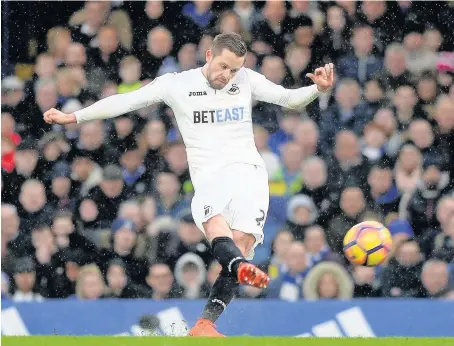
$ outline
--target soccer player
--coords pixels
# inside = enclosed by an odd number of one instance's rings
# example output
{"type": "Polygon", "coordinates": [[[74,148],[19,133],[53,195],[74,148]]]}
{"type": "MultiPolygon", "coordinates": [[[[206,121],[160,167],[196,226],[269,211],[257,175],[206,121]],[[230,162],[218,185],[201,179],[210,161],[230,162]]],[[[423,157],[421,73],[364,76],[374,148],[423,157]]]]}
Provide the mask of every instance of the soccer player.
{"type": "Polygon", "coordinates": [[[206,53],[206,64],[202,67],[178,73],[170,73],[159,77],[140,89],[129,93],[111,96],[75,113],[68,114],[52,109],[44,113],[44,120],[50,124],[80,123],[92,120],[110,118],[164,101],[173,110],[186,147],[191,178],[195,189],[191,207],[194,220],[211,244],[213,255],[222,266],[222,270],[212,289],[201,317],[189,332],[191,336],[221,336],[214,324],[231,300],[239,284],[246,284],[261,288],[267,287],[269,276],[248,261],[253,257],[255,247],[263,242],[263,228],[267,214],[269,202],[268,175],[263,161],[255,146],[251,115],[251,99],[275,104],[292,109],[301,109],[317,98],[321,92],[325,92],[332,86],[334,77],[333,64],[328,64],[307,75],[315,85],[296,89],[286,89],[267,80],[263,75],[243,67],[247,50],[246,45],[239,35],[232,33],[216,35],[211,48],[206,53]]]}

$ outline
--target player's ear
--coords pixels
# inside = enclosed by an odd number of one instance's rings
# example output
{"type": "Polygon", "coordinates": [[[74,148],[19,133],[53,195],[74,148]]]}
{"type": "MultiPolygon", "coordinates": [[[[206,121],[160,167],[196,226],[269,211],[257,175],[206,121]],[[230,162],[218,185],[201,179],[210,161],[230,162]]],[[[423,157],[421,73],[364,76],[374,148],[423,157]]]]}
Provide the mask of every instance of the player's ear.
{"type": "Polygon", "coordinates": [[[211,61],[213,57],[213,53],[211,49],[208,49],[206,52],[206,62],[210,62],[211,61]]]}

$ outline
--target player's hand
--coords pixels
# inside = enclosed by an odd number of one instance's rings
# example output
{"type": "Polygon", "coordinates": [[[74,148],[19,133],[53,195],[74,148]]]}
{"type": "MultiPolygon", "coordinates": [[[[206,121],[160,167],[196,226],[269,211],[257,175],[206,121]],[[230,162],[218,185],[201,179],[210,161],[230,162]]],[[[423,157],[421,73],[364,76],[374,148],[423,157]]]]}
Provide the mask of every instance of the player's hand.
{"type": "Polygon", "coordinates": [[[322,67],[316,68],[313,74],[311,73],[306,74],[306,76],[312,80],[317,86],[319,91],[323,92],[327,92],[333,85],[334,81],[334,65],[331,63],[327,64],[326,63],[324,67],[322,67]]]}
{"type": "Polygon", "coordinates": [[[51,109],[45,112],[43,116],[45,122],[49,124],[59,124],[64,125],[74,123],[77,123],[75,115],[73,113],[69,114],[64,113],[54,108],[51,108],[51,109]]]}

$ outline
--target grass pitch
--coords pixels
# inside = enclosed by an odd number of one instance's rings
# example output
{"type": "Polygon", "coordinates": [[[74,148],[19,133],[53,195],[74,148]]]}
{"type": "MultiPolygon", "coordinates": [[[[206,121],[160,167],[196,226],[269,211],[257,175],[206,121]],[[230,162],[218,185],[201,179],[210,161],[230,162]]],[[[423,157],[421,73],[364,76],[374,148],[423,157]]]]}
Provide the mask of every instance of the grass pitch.
{"type": "Polygon", "coordinates": [[[169,337],[85,337],[51,336],[32,336],[28,337],[2,337],[2,345],[5,346],[156,346],[247,346],[325,346],[329,345],[342,346],[443,346],[454,346],[454,338],[308,338],[268,337],[229,337],[224,339],[204,338],[193,338],[187,337],[183,338],[169,337]]]}

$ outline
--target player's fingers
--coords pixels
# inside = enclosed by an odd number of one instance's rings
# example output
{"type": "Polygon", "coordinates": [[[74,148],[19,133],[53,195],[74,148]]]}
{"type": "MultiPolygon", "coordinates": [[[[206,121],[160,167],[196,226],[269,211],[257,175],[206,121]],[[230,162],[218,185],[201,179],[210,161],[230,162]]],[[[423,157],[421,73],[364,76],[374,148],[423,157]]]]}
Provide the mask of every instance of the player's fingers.
{"type": "Polygon", "coordinates": [[[331,68],[329,64],[325,64],[325,70],[327,78],[329,78],[331,73],[331,68]]]}
{"type": "Polygon", "coordinates": [[[50,109],[44,113],[44,116],[49,116],[55,113],[56,111],[56,109],[54,108],[52,108],[50,109]]]}
{"type": "Polygon", "coordinates": [[[314,80],[315,76],[315,75],[311,73],[307,73],[306,76],[307,77],[311,79],[312,80],[314,80]]]}
{"type": "Polygon", "coordinates": [[[322,78],[322,79],[326,80],[327,76],[326,69],[323,67],[320,68],[320,72],[319,74],[322,78]]]}

